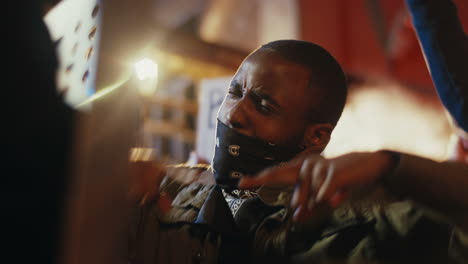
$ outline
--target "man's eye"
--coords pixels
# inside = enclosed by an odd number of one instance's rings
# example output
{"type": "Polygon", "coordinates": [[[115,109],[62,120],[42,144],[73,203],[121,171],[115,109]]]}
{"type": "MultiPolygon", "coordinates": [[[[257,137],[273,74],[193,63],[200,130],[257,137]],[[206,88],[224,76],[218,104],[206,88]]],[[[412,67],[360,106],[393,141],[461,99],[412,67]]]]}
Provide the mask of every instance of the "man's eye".
{"type": "Polygon", "coordinates": [[[272,111],[267,100],[265,99],[260,99],[258,103],[258,108],[262,113],[266,113],[267,114],[272,113],[272,111]]]}

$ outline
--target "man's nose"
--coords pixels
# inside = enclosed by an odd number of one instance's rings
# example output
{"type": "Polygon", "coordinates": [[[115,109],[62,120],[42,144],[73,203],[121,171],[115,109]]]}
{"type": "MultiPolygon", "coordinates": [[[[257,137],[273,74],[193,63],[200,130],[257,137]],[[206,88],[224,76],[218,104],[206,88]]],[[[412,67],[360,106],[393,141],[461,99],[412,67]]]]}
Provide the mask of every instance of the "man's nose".
{"type": "Polygon", "coordinates": [[[234,104],[228,113],[226,117],[227,125],[235,130],[240,133],[249,136],[253,136],[253,124],[251,124],[251,120],[249,116],[248,112],[246,108],[248,103],[243,100],[240,100],[234,104]]]}

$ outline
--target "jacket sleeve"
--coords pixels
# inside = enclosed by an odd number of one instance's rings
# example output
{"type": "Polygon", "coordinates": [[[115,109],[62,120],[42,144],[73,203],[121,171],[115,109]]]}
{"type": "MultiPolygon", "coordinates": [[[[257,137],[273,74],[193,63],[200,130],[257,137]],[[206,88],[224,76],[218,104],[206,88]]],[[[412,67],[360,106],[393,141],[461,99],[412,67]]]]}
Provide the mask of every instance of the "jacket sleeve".
{"type": "Polygon", "coordinates": [[[443,104],[458,124],[463,130],[468,131],[468,38],[460,22],[455,5],[451,0],[406,0],[407,5],[412,16],[414,26],[437,92],[443,104]]]}
{"type": "Polygon", "coordinates": [[[377,219],[377,223],[375,227],[376,232],[372,234],[372,254],[377,257],[390,260],[399,261],[406,259],[417,259],[416,263],[467,263],[468,259],[467,256],[468,250],[466,238],[466,234],[460,229],[451,224],[444,216],[426,208],[422,205],[409,200],[390,203],[376,214],[377,219]]]}
{"type": "Polygon", "coordinates": [[[450,240],[449,251],[450,256],[455,259],[460,263],[468,263],[468,234],[459,229],[454,229],[450,240]]]}
{"type": "Polygon", "coordinates": [[[275,263],[284,262],[288,262],[290,258],[296,254],[309,250],[320,237],[329,220],[330,212],[321,213],[316,216],[313,221],[309,221],[304,224],[294,224],[292,220],[292,216],[287,208],[283,208],[278,212],[267,217],[258,227],[255,234],[253,250],[253,255],[256,260],[262,263],[269,261],[275,263]]]}
{"type": "Polygon", "coordinates": [[[159,234],[160,226],[158,221],[156,208],[153,205],[147,208],[139,208],[136,204],[132,211],[135,213],[131,216],[129,228],[127,236],[127,262],[131,264],[144,263],[148,260],[155,260],[158,246],[159,234]]]}
{"type": "Polygon", "coordinates": [[[468,228],[468,166],[462,163],[449,161],[443,162],[439,162],[407,154],[401,154],[400,162],[393,174],[390,174],[383,179],[385,189],[392,195],[396,195],[405,199],[410,199],[422,205],[427,208],[444,216],[450,222],[454,224],[466,232],[468,228]]]}
{"type": "MultiPolygon", "coordinates": [[[[157,253],[160,246],[160,213],[156,200],[144,206],[139,206],[139,201],[132,201],[130,206],[129,223],[128,229],[126,235],[126,261],[130,264],[149,264],[154,263],[157,258],[157,253]]],[[[185,186],[172,178],[168,175],[161,184],[161,190],[167,192],[170,197],[176,197],[177,193],[185,186]]]]}

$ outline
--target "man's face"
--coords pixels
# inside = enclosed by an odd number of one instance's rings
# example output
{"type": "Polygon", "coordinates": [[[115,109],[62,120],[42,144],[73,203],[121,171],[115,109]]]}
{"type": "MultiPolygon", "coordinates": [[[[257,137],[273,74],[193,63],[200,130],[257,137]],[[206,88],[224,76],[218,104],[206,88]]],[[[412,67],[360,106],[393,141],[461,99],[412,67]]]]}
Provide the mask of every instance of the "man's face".
{"type": "Polygon", "coordinates": [[[228,93],[218,113],[218,120],[242,134],[280,145],[294,146],[292,144],[301,145],[303,140],[306,126],[306,114],[312,103],[310,92],[308,88],[309,80],[309,72],[305,67],[286,60],[278,55],[269,51],[259,50],[249,56],[241,65],[233,79],[229,88],[228,93]]]}

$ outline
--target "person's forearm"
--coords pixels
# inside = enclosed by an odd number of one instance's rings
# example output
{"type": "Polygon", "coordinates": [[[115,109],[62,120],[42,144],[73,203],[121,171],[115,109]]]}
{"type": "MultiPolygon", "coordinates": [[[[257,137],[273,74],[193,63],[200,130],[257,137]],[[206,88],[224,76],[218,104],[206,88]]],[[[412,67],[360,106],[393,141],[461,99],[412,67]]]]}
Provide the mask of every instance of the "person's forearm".
{"type": "Polygon", "coordinates": [[[432,77],[435,86],[442,102],[460,127],[468,132],[468,38],[464,31],[457,14],[456,8],[452,1],[448,0],[406,0],[407,4],[412,16],[414,25],[432,77]]]}
{"type": "Polygon", "coordinates": [[[385,188],[392,194],[408,198],[417,202],[428,208],[440,213],[462,228],[468,231],[468,167],[464,164],[452,162],[437,162],[423,158],[405,154],[401,154],[400,162],[393,174],[389,174],[384,181],[385,188]]]}

